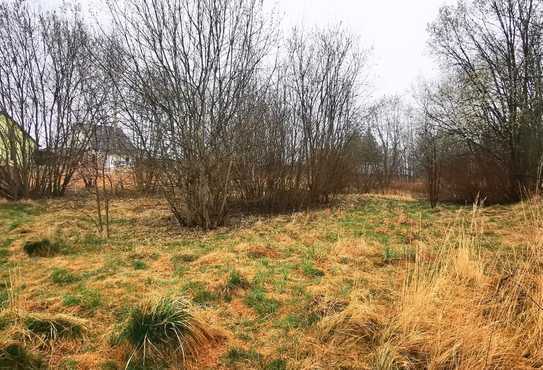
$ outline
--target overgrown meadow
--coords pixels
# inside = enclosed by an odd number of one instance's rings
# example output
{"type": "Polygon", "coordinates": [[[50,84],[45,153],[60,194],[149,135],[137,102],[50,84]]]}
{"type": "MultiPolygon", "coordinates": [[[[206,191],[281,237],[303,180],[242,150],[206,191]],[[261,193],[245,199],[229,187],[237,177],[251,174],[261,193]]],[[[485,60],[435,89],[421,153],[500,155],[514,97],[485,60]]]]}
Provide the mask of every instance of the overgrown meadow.
{"type": "Polygon", "coordinates": [[[70,198],[66,200],[0,203],[0,253],[2,268],[0,336],[1,340],[0,368],[120,369],[125,368],[262,369],[533,368],[543,365],[542,207],[538,199],[512,206],[475,207],[441,206],[435,209],[408,196],[346,196],[328,208],[263,218],[255,216],[242,219],[241,223],[207,232],[179,228],[172,220],[166,204],[160,198],[144,197],[115,199],[112,203],[112,230],[110,240],[99,238],[92,217],[92,199],[70,198]]]}

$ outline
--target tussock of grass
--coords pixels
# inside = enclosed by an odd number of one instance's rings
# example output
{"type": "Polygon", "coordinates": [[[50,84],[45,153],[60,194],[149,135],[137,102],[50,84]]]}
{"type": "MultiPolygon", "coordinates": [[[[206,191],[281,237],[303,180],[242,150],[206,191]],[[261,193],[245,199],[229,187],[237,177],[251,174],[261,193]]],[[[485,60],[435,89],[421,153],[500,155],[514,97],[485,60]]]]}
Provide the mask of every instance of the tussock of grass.
{"type": "Polygon", "coordinates": [[[287,363],[285,360],[281,359],[275,359],[265,364],[264,369],[265,370],[286,370],[287,368],[287,363]]]}
{"type": "Polygon", "coordinates": [[[172,364],[178,362],[182,363],[195,357],[199,348],[211,340],[211,336],[201,323],[195,319],[190,309],[188,302],[183,299],[162,298],[157,302],[145,304],[133,310],[123,328],[116,342],[121,343],[127,343],[132,350],[128,361],[128,365],[135,359],[140,360],[144,365],[147,363],[154,364],[167,363],[172,364]]]}
{"type": "Polygon", "coordinates": [[[256,364],[260,363],[261,359],[261,354],[260,354],[254,350],[247,350],[240,348],[236,347],[228,350],[225,356],[226,364],[232,365],[243,362],[256,364]]]}
{"type": "Polygon", "coordinates": [[[0,343],[0,369],[21,370],[31,370],[44,369],[46,368],[40,358],[28,352],[20,342],[10,341],[6,343],[0,343]]]}
{"type": "Polygon", "coordinates": [[[61,314],[54,315],[38,314],[30,314],[25,319],[26,329],[35,335],[41,338],[45,341],[54,341],[60,338],[81,338],[86,329],[86,325],[84,321],[78,318],[72,316],[61,314]]]}
{"type": "Polygon", "coordinates": [[[47,239],[43,239],[38,241],[29,241],[24,244],[23,249],[28,256],[33,257],[50,257],[60,253],[62,248],[61,244],[57,242],[52,242],[47,239]]]}
{"type": "Polygon", "coordinates": [[[134,260],[132,263],[133,268],[136,270],[143,270],[147,267],[145,262],[141,260],[134,260]]]}
{"type": "Polygon", "coordinates": [[[73,283],[79,281],[79,277],[73,273],[65,269],[59,268],[54,268],[52,272],[51,273],[51,279],[55,284],[64,285],[73,283]]]}

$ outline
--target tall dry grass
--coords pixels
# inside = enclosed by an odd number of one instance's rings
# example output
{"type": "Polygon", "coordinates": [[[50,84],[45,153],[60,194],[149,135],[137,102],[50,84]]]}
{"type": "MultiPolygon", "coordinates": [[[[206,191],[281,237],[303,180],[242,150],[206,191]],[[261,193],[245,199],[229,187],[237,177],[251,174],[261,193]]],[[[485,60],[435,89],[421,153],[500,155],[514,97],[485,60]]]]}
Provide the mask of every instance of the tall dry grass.
{"type": "Polygon", "coordinates": [[[359,368],[390,369],[404,368],[409,369],[504,369],[537,368],[543,365],[543,201],[535,200],[517,206],[519,225],[512,225],[521,232],[524,242],[517,248],[493,247],[481,243],[487,227],[476,206],[468,219],[457,219],[445,233],[436,233],[436,237],[420,246],[414,263],[407,265],[402,291],[391,301],[372,300],[363,294],[354,298],[344,311],[324,318],[319,325],[321,337],[330,347],[341,348],[344,355],[358,353],[347,365],[359,368]]]}

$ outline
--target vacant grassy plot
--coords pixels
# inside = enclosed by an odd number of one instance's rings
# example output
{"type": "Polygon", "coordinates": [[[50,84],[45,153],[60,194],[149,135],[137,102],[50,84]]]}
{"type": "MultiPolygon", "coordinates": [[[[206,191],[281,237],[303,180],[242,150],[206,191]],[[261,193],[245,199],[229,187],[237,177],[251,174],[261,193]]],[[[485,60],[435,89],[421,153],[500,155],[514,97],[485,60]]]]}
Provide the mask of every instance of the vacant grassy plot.
{"type": "MultiPolygon", "coordinates": [[[[186,367],[202,369],[265,369],[526,368],[543,366],[543,208],[538,200],[516,206],[479,208],[441,207],[434,211],[420,201],[397,197],[360,196],[346,198],[335,208],[281,216],[247,219],[239,226],[206,233],[179,229],[170,219],[166,205],[153,198],[124,199],[113,201],[112,239],[98,238],[92,218],[92,201],[60,200],[36,203],[0,203],[0,261],[2,268],[0,335],[0,368],[23,364],[20,368],[103,369],[123,369],[133,353],[128,341],[122,342],[123,323],[136,315],[145,316],[147,311],[134,311],[151,300],[172,299],[161,303],[173,308],[178,297],[186,297],[191,303],[190,312],[206,328],[191,346],[186,367]]],[[[143,368],[140,360],[131,360],[129,368],[143,368]]],[[[134,338],[138,328],[131,327],[127,330],[134,338]]],[[[171,367],[181,366],[172,360],[171,367]]]]}

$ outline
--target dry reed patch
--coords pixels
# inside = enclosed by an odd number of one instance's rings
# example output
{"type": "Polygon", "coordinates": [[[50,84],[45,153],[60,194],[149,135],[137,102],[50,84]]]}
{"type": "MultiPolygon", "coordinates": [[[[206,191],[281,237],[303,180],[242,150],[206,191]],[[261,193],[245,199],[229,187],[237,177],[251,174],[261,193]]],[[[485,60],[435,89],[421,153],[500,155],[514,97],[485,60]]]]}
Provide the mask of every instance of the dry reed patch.
{"type": "Polygon", "coordinates": [[[238,260],[238,256],[236,254],[221,250],[219,251],[211,252],[197,259],[196,261],[192,262],[192,265],[198,267],[206,266],[225,265],[233,265],[238,260]]]}
{"type": "Polygon", "coordinates": [[[334,244],[331,250],[331,255],[337,259],[342,260],[347,259],[347,261],[353,259],[359,260],[367,258],[369,256],[374,256],[380,253],[380,250],[374,245],[367,243],[365,239],[359,238],[351,238],[347,239],[341,239],[334,244]]]}
{"type": "Polygon", "coordinates": [[[264,244],[246,243],[241,243],[234,247],[234,252],[242,253],[251,258],[256,258],[254,259],[262,258],[266,257],[267,258],[275,259],[280,257],[280,252],[273,248],[269,245],[264,244]]]}
{"type": "MultiPolygon", "coordinates": [[[[383,306],[384,301],[361,299],[353,292],[349,305],[342,311],[322,319],[319,325],[319,336],[329,357],[323,363],[354,367],[391,369],[396,368],[428,368],[432,369],[451,368],[473,369],[484,368],[525,368],[542,365],[541,319],[543,315],[540,303],[543,297],[541,290],[542,279],[540,271],[532,266],[541,266],[541,254],[516,254],[515,267],[516,283],[509,282],[496,290],[496,277],[500,277],[500,265],[495,256],[479,251],[478,241],[484,228],[482,220],[476,219],[467,223],[471,230],[448,231],[445,237],[428,241],[433,245],[434,253],[425,248],[419,248],[414,264],[408,264],[404,287],[400,294],[391,294],[390,306],[383,306]],[[335,354],[334,348],[343,348],[343,355],[335,354]]],[[[367,282],[372,287],[383,286],[383,281],[367,282]]],[[[478,211],[473,213],[473,217],[482,217],[478,211]]],[[[539,244],[537,236],[531,244],[539,244]]]]}

